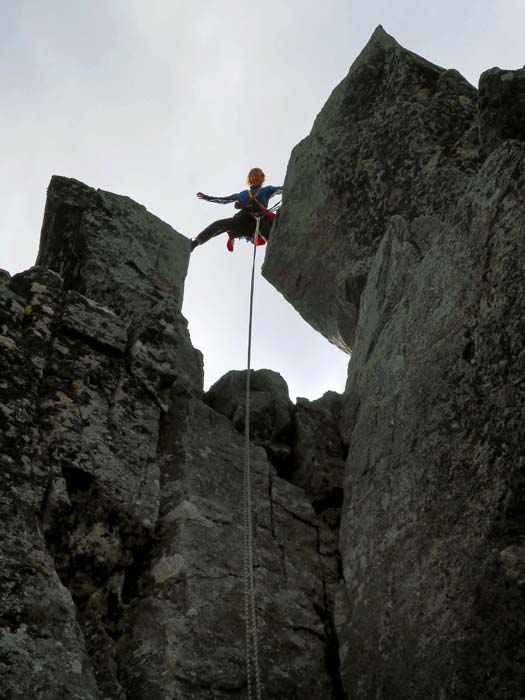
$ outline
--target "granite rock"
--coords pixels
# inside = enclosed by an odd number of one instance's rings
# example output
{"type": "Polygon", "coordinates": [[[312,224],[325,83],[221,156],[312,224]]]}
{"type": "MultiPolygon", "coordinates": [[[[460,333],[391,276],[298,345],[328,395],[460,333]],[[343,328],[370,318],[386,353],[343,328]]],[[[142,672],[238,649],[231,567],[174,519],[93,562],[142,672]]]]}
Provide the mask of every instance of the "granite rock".
{"type": "Polygon", "coordinates": [[[523,391],[524,217],[523,71],[488,70],[480,80],[480,95],[455,71],[444,71],[402,48],[379,28],[321,112],[309,136],[294,149],[286,176],[283,206],[269,244],[263,273],[316,329],[344,350],[353,350],[339,424],[347,450],[340,538],[343,578],[336,595],[335,616],[343,687],[348,698],[386,700],[517,700],[525,688],[523,608],[523,513],[525,396],[523,391]]]}
{"type": "Polygon", "coordinates": [[[63,277],[65,289],[73,289],[113,310],[127,322],[131,322],[167,296],[171,297],[181,310],[184,285],[190,250],[190,241],[128,197],[92,188],[74,179],[57,176],[53,176],[49,185],[37,263],[59,273],[63,277]]]}
{"type": "MultiPolygon", "coordinates": [[[[256,444],[264,447],[273,463],[280,473],[288,475],[290,469],[291,449],[291,437],[293,404],[289,397],[288,387],[284,379],[276,372],[266,369],[250,370],[250,439],[256,444]]],[[[243,433],[245,428],[246,406],[246,371],[232,370],[222,377],[206,392],[206,402],[215,410],[229,418],[237,430],[243,433]]]]}
{"type": "Polygon", "coordinates": [[[57,298],[62,288],[61,279],[53,272],[34,269],[23,275],[2,275],[0,279],[0,462],[1,468],[0,517],[2,524],[0,531],[0,675],[2,679],[1,696],[15,700],[36,697],[46,700],[73,698],[80,700],[99,700],[100,697],[83,638],[76,619],[76,610],[70,594],[59,578],[42,532],[40,508],[46,497],[49,479],[48,455],[41,437],[39,421],[39,389],[52,339],[51,325],[58,310],[57,298]]]}
{"type": "MultiPolygon", "coordinates": [[[[0,338],[1,500],[0,667],[3,693],[14,698],[100,700],[222,698],[243,695],[246,691],[242,559],[242,476],[245,441],[229,420],[204,404],[202,356],[192,346],[174,284],[162,285],[153,267],[140,283],[120,268],[122,260],[154,261],[159,241],[144,209],[124,198],[98,193],[75,181],[52,182],[39,258],[64,275],[40,265],[13,277],[0,271],[0,338]],[[109,257],[100,257],[106,240],[116,233],[109,257]],[[142,226],[147,234],[139,245],[125,245],[128,236],[141,237],[142,226]],[[70,245],[80,247],[73,259],[70,245]]],[[[323,528],[303,490],[278,477],[264,450],[252,444],[254,534],[260,657],[264,688],[275,698],[340,698],[332,603],[333,552],[328,551],[323,528]]],[[[270,418],[259,437],[291,455],[291,447],[282,442],[291,425],[291,405],[284,380],[274,372],[254,381],[254,415],[270,418]]],[[[187,251],[182,247],[172,269],[185,271],[187,251]]]]}
{"type": "Polygon", "coordinates": [[[456,70],[444,70],[402,47],[379,26],[346,77],[336,88],[316,119],[310,134],[293,149],[285,178],[283,204],[269,243],[262,273],[313,327],[347,353],[353,349],[361,295],[371,263],[390,216],[397,215],[409,217],[447,212],[467,186],[469,177],[479,165],[480,155],[477,137],[477,91],[456,70]]]}
{"type": "MultiPolygon", "coordinates": [[[[163,457],[161,510],[153,545],[136,584],[136,592],[123,614],[119,654],[121,673],[130,700],[152,697],[160,699],[221,698],[243,695],[246,691],[244,660],[243,544],[242,525],[244,441],[227,419],[195,399],[175,397],[162,424],[161,439],[163,457]]],[[[276,698],[333,698],[333,683],[325,665],[325,634],[321,616],[325,605],[321,562],[318,552],[318,529],[314,513],[303,492],[277,477],[263,450],[254,446],[251,451],[255,553],[255,574],[261,673],[265,695],[276,698]]]]}
{"type": "Polygon", "coordinates": [[[377,252],[363,296],[359,326],[344,402],[343,434],[349,446],[340,541],[344,578],[336,610],[336,625],[341,651],[341,671],[348,698],[446,698],[511,700],[520,697],[525,679],[523,664],[525,629],[518,611],[525,603],[522,568],[524,456],[521,426],[525,418],[525,399],[522,382],[525,364],[523,347],[525,228],[522,194],[525,183],[525,145],[510,140],[496,149],[473,180],[447,225],[435,217],[394,218],[377,252]]]}

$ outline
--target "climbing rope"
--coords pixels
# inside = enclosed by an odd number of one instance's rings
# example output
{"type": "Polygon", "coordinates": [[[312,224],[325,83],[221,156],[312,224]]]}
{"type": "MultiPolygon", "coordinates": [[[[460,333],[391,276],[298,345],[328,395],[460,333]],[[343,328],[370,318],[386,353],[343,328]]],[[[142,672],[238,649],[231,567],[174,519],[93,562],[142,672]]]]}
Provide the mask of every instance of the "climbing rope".
{"type": "Polygon", "coordinates": [[[253,563],[253,531],[251,497],[250,437],[250,376],[253,308],[255,261],[259,234],[260,218],[257,218],[254,239],[254,248],[251,281],[249,320],[247,372],[246,389],[245,438],[244,491],[244,589],[246,642],[246,664],[248,699],[262,700],[262,690],[259,670],[257,628],[253,563]]]}

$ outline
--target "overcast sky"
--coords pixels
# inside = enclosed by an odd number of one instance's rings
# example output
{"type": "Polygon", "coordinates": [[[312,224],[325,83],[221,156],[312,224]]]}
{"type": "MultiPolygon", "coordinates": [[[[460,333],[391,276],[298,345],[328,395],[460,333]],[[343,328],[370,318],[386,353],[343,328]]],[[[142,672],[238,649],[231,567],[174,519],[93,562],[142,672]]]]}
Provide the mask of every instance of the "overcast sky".
{"type": "MultiPolygon", "coordinates": [[[[0,266],[13,274],[35,264],[47,185],[53,173],[76,178],[92,186],[132,197],[190,239],[213,220],[234,214],[233,208],[197,200],[195,193],[225,195],[244,189],[247,171],[256,165],[265,169],[268,184],[282,185],[291,149],[308,134],[315,118],[379,23],[407,48],[444,67],[457,69],[476,86],[480,73],[489,67],[520,68],[525,62],[525,0],[376,0],[366,3],[349,0],[267,0],[261,3],[239,0],[0,0],[0,199],[0,266]]],[[[226,251],[224,235],[195,250],[190,262],[183,312],[188,319],[193,344],[204,352],[206,387],[229,370],[245,368],[251,246],[240,240],[233,255],[226,251]]],[[[278,370],[288,382],[291,396],[316,398],[329,389],[343,391],[349,358],[309,327],[261,275],[257,276],[252,366],[278,370]]],[[[262,262],[264,249],[258,249],[258,262],[262,262]]]]}

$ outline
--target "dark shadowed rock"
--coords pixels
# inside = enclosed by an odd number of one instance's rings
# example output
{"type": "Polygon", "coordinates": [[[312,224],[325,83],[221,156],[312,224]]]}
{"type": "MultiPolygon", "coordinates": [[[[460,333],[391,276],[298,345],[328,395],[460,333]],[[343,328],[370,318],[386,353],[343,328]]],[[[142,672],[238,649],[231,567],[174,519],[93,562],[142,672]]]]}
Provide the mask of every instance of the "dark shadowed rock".
{"type": "Polygon", "coordinates": [[[477,92],[456,70],[443,70],[402,47],[379,26],[351,69],[348,75],[334,91],[318,116],[310,134],[293,151],[286,174],[283,205],[267,251],[263,274],[313,327],[346,352],[350,351],[354,344],[360,297],[371,262],[390,216],[397,214],[410,218],[428,213],[445,215],[466,187],[468,177],[480,163],[477,136],[477,92]]]}
{"type": "Polygon", "coordinates": [[[65,289],[73,289],[113,310],[126,321],[135,319],[169,294],[181,310],[184,284],[189,256],[189,241],[140,205],[129,198],[100,190],[96,190],[74,179],[53,176],[49,186],[37,264],[56,271],[63,277],[65,289]]]}
{"type": "Polygon", "coordinates": [[[342,396],[333,391],[314,401],[298,397],[293,416],[292,445],[292,470],[290,479],[293,484],[303,488],[319,519],[319,551],[323,572],[325,607],[324,621],[327,640],[327,663],[332,672],[339,699],[345,696],[340,680],[338,639],[334,627],[335,596],[342,578],[341,559],[338,545],[341,513],[346,452],[339,429],[342,396]]]}
{"type": "Polygon", "coordinates": [[[75,608],[69,592],[61,583],[42,533],[39,512],[49,490],[49,470],[47,449],[41,438],[39,422],[39,388],[52,342],[52,326],[59,309],[58,299],[61,293],[62,281],[54,272],[33,269],[12,279],[6,273],[0,276],[0,511],[0,670],[2,697],[18,700],[35,697],[45,700],[74,697],[80,700],[99,700],[100,697],[82,635],[78,627],[75,608]]]}
{"type": "MultiPolygon", "coordinates": [[[[265,369],[260,370],[251,370],[250,381],[250,439],[256,444],[265,447],[275,466],[281,471],[288,471],[291,452],[290,439],[293,405],[289,398],[288,386],[283,378],[276,372],[265,369]]],[[[209,390],[206,395],[206,402],[215,410],[229,418],[238,431],[244,432],[246,404],[246,371],[233,370],[220,378],[209,390]]]]}
{"type": "Polygon", "coordinates": [[[338,426],[341,408],[341,395],[334,392],[328,392],[316,401],[298,398],[293,417],[293,459],[294,471],[292,477],[293,484],[303,487],[318,514],[329,508],[339,509],[342,503],[345,452],[338,426]]]}
{"type": "Polygon", "coordinates": [[[485,150],[489,152],[498,146],[502,141],[513,139],[525,141],[525,68],[518,70],[502,70],[498,68],[494,68],[483,73],[480,78],[479,85],[479,126],[480,140],[485,150]]]}
{"type": "Polygon", "coordinates": [[[64,274],[67,283],[54,271],[40,266],[15,276],[0,274],[1,333],[0,384],[2,491],[2,595],[0,601],[0,668],[6,697],[26,698],[35,693],[44,700],[75,697],[84,700],[123,699],[115,648],[119,607],[157,522],[160,499],[158,449],[160,416],[167,410],[167,394],[202,396],[202,359],[189,340],[187,324],[180,311],[188,253],[185,240],[130,199],[96,191],[73,180],[54,178],[49,193],[39,259],[64,274]]]}

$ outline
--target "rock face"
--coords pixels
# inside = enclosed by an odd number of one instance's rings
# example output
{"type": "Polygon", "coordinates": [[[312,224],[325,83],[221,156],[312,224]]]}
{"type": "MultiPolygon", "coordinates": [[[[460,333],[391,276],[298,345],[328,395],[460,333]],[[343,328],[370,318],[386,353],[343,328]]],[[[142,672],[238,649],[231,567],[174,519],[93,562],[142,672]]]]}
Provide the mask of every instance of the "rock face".
{"type": "Polygon", "coordinates": [[[13,280],[3,271],[0,278],[0,361],[1,489],[0,505],[2,525],[0,532],[0,671],[3,696],[17,700],[32,696],[45,698],[74,697],[89,700],[97,696],[97,688],[83,638],[76,620],[75,609],[70,593],[60,581],[41,529],[38,515],[46,498],[49,479],[45,446],[40,442],[39,409],[39,387],[52,337],[50,328],[56,311],[55,295],[61,286],[61,279],[55,273],[43,271],[41,275],[25,274],[23,282],[30,295],[20,295],[16,290],[21,281],[20,277],[13,280]],[[29,300],[32,304],[31,315],[26,305],[29,300]]]}
{"type": "Polygon", "coordinates": [[[184,285],[190,250],[189,241],[130,198],[91,188],[76,180],[54,176],[49,184],[37,265],[54,270],[63,277],[65,289],[73,289],[90,298],[114,309],[126,320],[135,318],[169,295],[181,309],[184,285]]]}
{"type": "Polygon", "coordinates": [[[397,214],[410,218],[425,214],[442,214],[450,209],[479,163],[476,90],[456,71],[442,69],[404,49],[379,27],[340,85],[335,89],[314,123],[311,133],[293,150],[286,175],[284,203],[273,232],[262,274],[275,285],[310,324],[347,353],[353,348],[361,294],[376,250],[390,217],[397,214]],[[321,260],[324,274],[318,274],[321,260]]]}
{"type": "Polygon", "coordinates": [[[511,141],[493,153],[458,204],[454,223],[426,217],[411,221],[394,218],[378,250],[364,293],[358,337],[345,400],[345,433],[349,446],[345,504],[340,541],[345,579],[338,624],[343,674],[350,697],[365,698],[379,692],[392,697],[517,698],[523,689],[524,673],[521,664],[525,626],[517,612],[524,604],[523,494],[524,472],[522,425],[525,403],[521,380],[525,366],[522,319],[524,312],[523,276],[525,216],[520,202],[525,181],[525,147],[511,141]],[[375,678],[366,671],[370,663],[377,669],[375,678]],[[361,680],[357,689],[352,682],[357,675],[361,680]]]}
{"type": "MultiPolygon", "coordinates": [[[[192,346],[180,307],[189,247],[183,238],[129,199],[95,191],[77,181],[54,177],[50,188],[37,267],[15,276],[0,273],[0,314],[1,520],[0,668],[3,696],[13,698],[104,700],[175,700],[241,697],[246,692],[244,635],[242,497],[243,439],[232,422],[203,402],[202,356],[192,346]]],[[[261,671],[265,693],[274,698],[341,698],[333,620],[333,586],[339,575],[336,552],[326,544],[325,527],[301,488],[278,477],[264,450],[252,444],[255,571],[261,671]]],[[[290,426],[292,405],[285,391],[271,416],[274,433],[290,426]]],[[[284,381],[268,371],[260,387],[255,380],[254,411],[270,384],[283,390],[284,381]]],[[[282,443],[287,455],[294,449],[282,443]]]]}
{"type": "MultiPolygon", "coordinates": [[[[336,697],[344,696],[339,677],[338,642],[334,627],[335,594],[341,579],[341,563],[338,541],[343,491],[344,459],[345,450],[338,426],[340,420],[341,396],[334,392],[328,392],[320,399],[314,402],[299,398],[295,407],[290,400],[286,381],[277,373],[265,369],[251,372],[250,379],[250,432],[254,443],[264,448],[270,461],[279,474],[298,488],[294,493],[305,493],[317,516],[308,520],[316,528],[321,576],[323,583],[323,604],[315,604],[324,626],[325,651],[327,667],[332,678],[336,697]]],[[[246,372],[232,371],[223,376],[206,394],[206,400],[215,410],[229,418],[237,432],[244,433],[245,413],[246,372]]]]}
{"type": "Polygon", "coordinates": [[[524,96],[521,71],[490,70],[481,77],[479,107],[477,93],[455,71],[444,71],[405,51],[379,29],[318,117],[310,136],[294,150],[286,179],[284,206],[269,245],[264,273],[313,325],[339,346],[354,347],[342,409],[341,429],[348,448],[340,538],[344,582],[337,594],[336,621],[343,685],[348,699],[403,700],[514,700],[523,697],[525,645],[525,559],[524,484],[525,356],[523,351],[525,303],[525,146],[521,114],[524,96]]]}
{"type": "MultiPolygon", "coordinates": [[[[122,622],[124,633],[120,643],[121,665],[128,699],[141,700],[149,697],[186,699],[243,696],[245,690],[242,558],[242,497],[243,439],[226,419],[196,400],[176,399],[163,423],[162,500],[154,545],[148,555],[148,565],[137,583],[137,592],[127,608],[122,622]]],[[[322,561],[318,545],[318,528],[314,513],[300,490],[277,477],[261,448],[252,449],[252,472],[256,542],[255,564],[261,663],[265,694],[274,698],[334,697],[333,684],[325,665],[325,632],[321,613],[325,608],[322,561]]]]}

